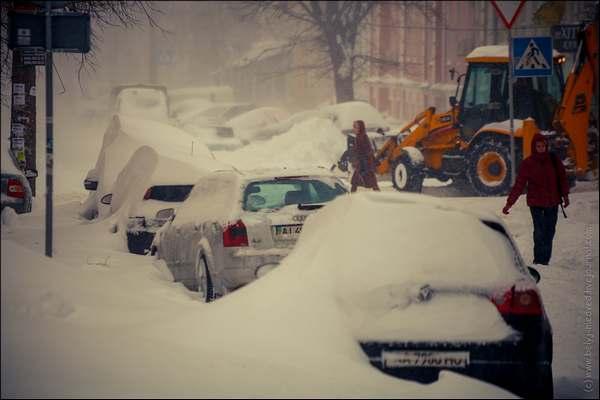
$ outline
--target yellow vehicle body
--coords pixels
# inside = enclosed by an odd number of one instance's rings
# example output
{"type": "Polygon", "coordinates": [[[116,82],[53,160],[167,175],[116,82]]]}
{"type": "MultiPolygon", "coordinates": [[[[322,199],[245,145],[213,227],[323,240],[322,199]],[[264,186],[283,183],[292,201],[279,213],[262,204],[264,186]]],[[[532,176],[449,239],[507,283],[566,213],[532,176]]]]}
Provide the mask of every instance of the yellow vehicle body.
{"type": "MultiPolygon", "coordinates": [[[[376,154],[378,160],[377,173],[381,175],[391,174],[394,185],[398,190],[420,191],[424,176],[430,176],[445,180],[449,178],[468,186],[480,195],[504,195],[509,188],[511,170],[510,153],[510,128],[506,121],[487,123],[467,134],[461,128],[461,119],[465,122],[462,98],[461,103],[453,102],[450,111],[436,114],[433,106],[420,113],[411,121],[401,128],[398,138],[390,138],[376,154]],[[423,159],[410,154],[409,147],[419,151],[423,159]]],[[[567,138],[568,148],[567,155],[572,161],[572,166],[565,160],[567,171],[580,177],[590,169],[590,158],[588,154],[588,130],[593,91],[597,80],[598,67],[597,22],[593,22],[582,32],[585,36],[576,63],[568,78],[554,112],[551,123],[558,139],[567,138]]],[[[513,127],[517,168],[520,161],[530,155],[531,138],[540,131],[534,119],[527,118],[522,120],[516,120],[513,127]]],[[[471,53],[466,59],[470,69],[476,65],[503,65],[508,68],[508,51],[498,51],[503,46],[490,46],[471,53]]],[[[555,51],[553,56],[556,69],[566,59],[555,51]]],[[[483,106],[482,111],[491,108],[491,103],[483,106]]]]}

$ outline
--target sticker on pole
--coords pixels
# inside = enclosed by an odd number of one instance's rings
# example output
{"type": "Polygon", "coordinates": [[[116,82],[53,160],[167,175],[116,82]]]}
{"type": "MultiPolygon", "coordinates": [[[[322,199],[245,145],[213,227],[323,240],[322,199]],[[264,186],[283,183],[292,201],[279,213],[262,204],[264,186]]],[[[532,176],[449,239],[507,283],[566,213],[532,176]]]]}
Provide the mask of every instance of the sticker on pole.
{"type": "Polygon", "coordinates": [[[552,76],[553,57],[552,42],[552,37],[519,37],[513,39],[512,47],[513,51],[512,57],[513,61],[513,76],[518,77],[552,76]]]}

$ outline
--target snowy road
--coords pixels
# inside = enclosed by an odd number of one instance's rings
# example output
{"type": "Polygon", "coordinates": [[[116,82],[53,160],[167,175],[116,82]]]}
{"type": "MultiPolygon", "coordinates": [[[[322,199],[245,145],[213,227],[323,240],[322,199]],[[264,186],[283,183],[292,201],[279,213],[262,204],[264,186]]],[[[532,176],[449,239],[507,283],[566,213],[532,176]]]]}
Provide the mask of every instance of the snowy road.
{"type": "MultiPolygon", "coordinates": [[[[550,267],[540,270],[542,277],[540,284],[543,300],[554,329],[554,359],[555,393],[558,398],[590,397],[584,390],[585,368],[584,342],[585,338],[586,304],[584,293],[586,282],[585,272],[590,269],[597,275],[598,261],[598,198],[597,183],[581,183],[572,196],[572,204],[568,209],[569,219],[559,218],[554,255],[550,267]]],[[[166,304],[157,307],[157,315],[166,310],[170,313],[189,311],[197,305],[194,294],[186,291],[181,285],[166,282],[163,274],[153,266],[151,258],[128,254],[121,238],[108,232],[108,221],[92,223],[78,219],[77,212],[82,194],[60,195],[56,200],[54,261],[84,274],[86,281],[83,286],[93,293],[94,281],[100,279],[131,291],[131,297],[117,300],[103,309],[107,313],[127,313],[131,304],[140,306],[145,296],[151,304],[166,304]],[[120,307],[119,300],[130,304],[125,308],[120,307]]],[[[5,287],[8,268],[23,268],[22,262],[6,252],[14,252],[14,242],[40,256],[44,251],[44,214],[40,212],[42,199],[38,197],[36,210],[30,215],[20,215],[12,225],[2,227],[2,305],[3,323],[6,315],[15,312],[10,295],[12,291],[5,287]]],[[[530,215],[522,199],[505,219],[526,261],[531,259],[532,247],[530,215]]],[[[504,202],[503,198],[458,198],[450,187],[426,187],[425,192],[432,195],[445,196],[449,204],[460,204],[480,210],[499,211],[504,202]]],[[[66,316],[81,306],[64,300],[60,292],[50,290],[45,296],[36,309],[27,311],[34,317],[47,313],[66,316]]],[[[597,318],[598,302],[598,281],[596,275],[591,317],[597,318]]],[[[60,287],[59,281],[70,278],[57,272],[56,276],[49,278],[48,287],[60,287]]],[[[157,317],[146,313],[132,318],[132,325],[157,317]]],[[[7,333],[14,333],[3,324],[3,351],[7,333]]],[[[3,356],[3,381],[7,365],[3,356]]],[[[597,372],[597,355],[592,370],[597,372]]],[[[91,314],[88,318],[92,328],[94,318],[91,314]]],[[[38,347],[36,351],[44,354],[47,350],[38,347]]],[[[42,374],[39,365],[34,373],[42,374]]],[[[384,183],[384,190],[393,190],[384,183]]],[[[598,382],[592,383],[596,389],[598,382]]]]}

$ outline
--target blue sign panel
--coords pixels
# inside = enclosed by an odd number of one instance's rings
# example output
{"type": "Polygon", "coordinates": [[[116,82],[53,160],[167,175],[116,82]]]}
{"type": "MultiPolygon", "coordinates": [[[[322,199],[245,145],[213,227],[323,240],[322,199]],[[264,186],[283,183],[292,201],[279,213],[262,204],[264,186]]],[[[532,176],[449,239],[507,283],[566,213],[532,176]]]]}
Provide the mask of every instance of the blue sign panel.
{"type": "Polygon", "coordinates": [[[512,48],[513,76],[518,77],[551,76],[553,63],[552,41],[552,37],[514,37],[512,43],[512,48]]]}

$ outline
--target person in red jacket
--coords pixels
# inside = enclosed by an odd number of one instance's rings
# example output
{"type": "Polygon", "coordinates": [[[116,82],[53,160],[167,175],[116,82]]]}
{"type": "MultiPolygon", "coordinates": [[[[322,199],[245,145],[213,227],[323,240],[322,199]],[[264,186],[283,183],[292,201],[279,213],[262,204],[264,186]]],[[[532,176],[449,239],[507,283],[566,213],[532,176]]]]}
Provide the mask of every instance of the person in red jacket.
{"type": "Polygon", "coordinates": [[[530,208],[534,230],[533,234],[534,242],[534,264],[548,265],[552,251],[552,243],[555,232],[559,204],[566,208],[569,204],[569,186],[563,164],[556,155],[549,152],[546,138],[542,134],[537,134],[532,138],[531,151],[531,156],[522,161],[515,184],[509,194],[502,212],[509,215],[509,210],[527,187],[527,204],[530,208]]]}
{"type": "Polygon", "coordinates": [[[366,132],[365,123],[361,120],[357,120],[353,122],[353,129],[356,137],[352,160],[352,163],[354,170],[351,180],[351,192],[356,192],[358,186],[362,186],[367,188],[371,188],[376,191],[380,191],[375,174],[375,161],[372,146],[366,132]]]}

